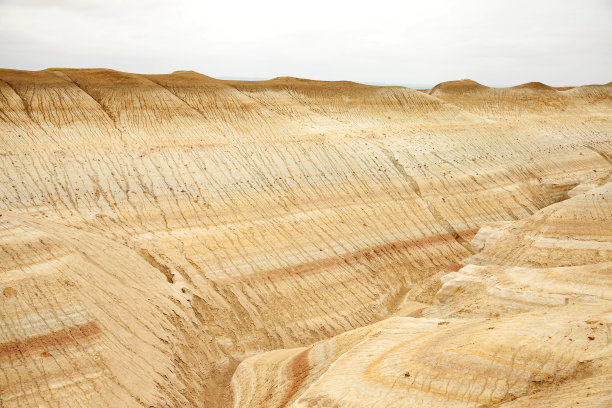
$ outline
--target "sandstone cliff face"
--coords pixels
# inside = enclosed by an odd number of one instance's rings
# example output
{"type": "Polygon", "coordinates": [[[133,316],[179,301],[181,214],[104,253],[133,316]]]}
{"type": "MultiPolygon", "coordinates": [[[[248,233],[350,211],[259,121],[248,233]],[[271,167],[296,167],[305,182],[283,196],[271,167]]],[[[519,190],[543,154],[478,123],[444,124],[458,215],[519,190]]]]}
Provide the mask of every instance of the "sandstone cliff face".
{"type": "MultiPolygon", "coordinates": [[[[562,92],[546,89],[518,89],[498,95],[512,110],[465,96],[462,100],[400,88],[282,78],[256,83],[221,81],[189,71],[163,75],[138,75],[106,70],[55,69],[36,72],[0,70],[0,226],[1,353],[0,401],[6,406],[265,406],[294,404],[366,404],[367,399],[315,399],[327,392],[350,392],[333,386],[332,361],[360,361],[353,374],[386,377],[387,362],[370,369],[361,352],[384,357],[384,347],[369,353],[378,338],[392,348],[412,338],[450,331],[480,337],[472,351],[486,354],[496,348],[486,318],[497,318],[504,327],[513,327],[516,313],[530,313],[534,337],[541,322],[557,326],[554,336],[575,330],[570,316],[591,313],[590,320],[606,323],[603,303],[610,297],[597,281],[606,276],[610,254],[601,240],[610,219],[591,216],[609,209],[609,195],[587,202],[592,187],[603,189],[612,166],[611,86],[581,87],[562,92]],[[566,284],[573,272],[554,268],[579,268],[582,289],[568,296],[568,313],[548,311],[567,292],[543,283],[533,309],[491,293],[489,274],[476,273],[481,293],[473,301],[500,304],[490,309],[444,293],[464,274],[495,267],[492,276],[510,287],[522,279],[516,268],[536,268],[566,284]],[[557,244],[563,224],[538,211],[571,196],[578,214],[600,226],[557,244]],[[550,219],[552,229],[521,235],[518,231],[535,223],[506,233],[507,221],[550,219]],[[564,101],[540,107],[523,101],[534,96],[564,101]],[[524,241],[534,233],[543,234],[537,241],[524,241]],[[428,320],[401,317],[424,314],[428,320]],[[452,323],[439,326],[436,316],[452,323]],[[550,253],[555,263],[540,258],[550,253]],[[476,334],[460,329],[467,324],[476,334]]],[[[517,371],[516,386],[504,396],[501,389],[460,400],[472,403],[537,393],[528,374],[517,371]]],[[[559,376],[571,377],[571,365],[592,357],[601,336],[584,349],[559,376]]],[[[543,357],[532,364],[525,354],[519,363],[554,376],[543,357]]],[[[437,368],[414,348],[409,361],[437,368]]],[[[461,371],[446,382],[459,392],[461,371]]],[[[567,358],[551,339],[549,352],[567,358]]],[[[526,341],[525,352],[535,354],[538,346],[526,341]]],[[[570,393],[575,381],[558,383],[570,393]]],[[[503,362],[493,378],[505,376],[503,362]]],[[[511,346],[514,338],[499,338],[511,346]]],[[[471,367],[463,359],[456,367],[471,367]]],[[[401,396],[401,387],[388,398],[401,396]]]]}

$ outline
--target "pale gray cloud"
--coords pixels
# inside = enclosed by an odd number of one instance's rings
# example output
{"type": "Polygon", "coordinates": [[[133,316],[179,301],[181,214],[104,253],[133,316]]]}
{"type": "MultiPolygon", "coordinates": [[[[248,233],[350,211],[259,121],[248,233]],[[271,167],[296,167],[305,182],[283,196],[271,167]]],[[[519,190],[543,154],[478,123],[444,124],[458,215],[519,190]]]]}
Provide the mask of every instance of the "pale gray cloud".
{"type": "Polygon", "coordinates": [[[275,0],[221,2],[190,0],[163,1],[159,0],[0,0],[0,66],[23,69],[42,69],[48,67],[107,67],[131,72],[160,73],[183,69],[193,69],[212,76],[269,77],[288,75],[320,79],[345,79],[367,82],[431,85],[441,81],[468,77],[491,86],[511,85],[529,81],[542,81],[552,85],[602,83],[612,80],[612,4],[610,0],[533,0],[495,1],[491,0],[379,1],[344,1],[314,0],[301,3],[275,0]]]}

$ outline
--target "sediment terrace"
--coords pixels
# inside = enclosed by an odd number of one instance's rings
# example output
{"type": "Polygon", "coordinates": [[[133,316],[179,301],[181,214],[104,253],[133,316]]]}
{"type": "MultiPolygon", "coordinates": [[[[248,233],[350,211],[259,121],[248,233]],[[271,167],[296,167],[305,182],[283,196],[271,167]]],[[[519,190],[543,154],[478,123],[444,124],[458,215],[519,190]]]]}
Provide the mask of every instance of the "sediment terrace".
{"type": "Polygon", "coordinates": [[[3,406],[367,406],[400,406],[404,403],[432,406],[470,406],[543,402],[576,394],[586,380],[596,390],[581,397],[595,406],[609,396],[610,341],[610,176],[612,169],[612,85],[585,86],[559,91],[539,83],[497,90],[468,81],[444,82],[427,93],[401,88],[283,78],[259,82],[223,81],[185,70],[168,75],[138,75],[106,70],[51,69],[35,72],[0,70],[0,319],[0,400],[3,406]],[[485,385],[469,380],[464,373],[480,373],[485,385]],[[577,340],[567,353],[568,332],[577,340]]]}

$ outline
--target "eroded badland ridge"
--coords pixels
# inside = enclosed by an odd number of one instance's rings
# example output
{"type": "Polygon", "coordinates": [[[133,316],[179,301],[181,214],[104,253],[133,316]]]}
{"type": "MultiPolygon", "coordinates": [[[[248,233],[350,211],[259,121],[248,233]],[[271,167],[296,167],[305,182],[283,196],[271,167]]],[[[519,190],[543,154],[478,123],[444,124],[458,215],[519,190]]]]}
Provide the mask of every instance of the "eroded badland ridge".
{"type": "Polygon", "coordinates": [[[569,406],[610,407],[612,395],[612,84],[575,87],[561,91],[536,82],[498,90],[467,80],[442,83],[426,93],[404,88],[282,78],[259,82],[220,81],[188,70],[166,75],[137,75],[109,70],[53,69],[31,72],[0,69],[0,407],[66,406],[339,407],[388,407],[569,406]]]}

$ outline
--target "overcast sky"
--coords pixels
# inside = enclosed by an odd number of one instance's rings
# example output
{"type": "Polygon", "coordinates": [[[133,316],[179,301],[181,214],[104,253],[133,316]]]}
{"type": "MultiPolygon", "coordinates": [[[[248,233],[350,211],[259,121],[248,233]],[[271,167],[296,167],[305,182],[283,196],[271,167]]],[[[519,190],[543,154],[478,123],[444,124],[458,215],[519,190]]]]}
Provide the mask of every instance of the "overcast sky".
{"type": "Polygon", "coordinates": [[[269,78],[286,75],[316,79],[430,86],[445,80],[470,78],[490,86],[507,86],[532,81],[541,81],[554,86],[612,82],[612,0],[459,0],[349,1],[315,0],[302,1],[278,0],[222,1],[186,0],[0,0],[0,67],[35,70],[51,67],[103,67],[138,73],[165,73],[188,68],[215,77],[269,78]]]}

